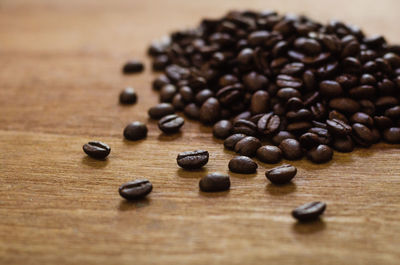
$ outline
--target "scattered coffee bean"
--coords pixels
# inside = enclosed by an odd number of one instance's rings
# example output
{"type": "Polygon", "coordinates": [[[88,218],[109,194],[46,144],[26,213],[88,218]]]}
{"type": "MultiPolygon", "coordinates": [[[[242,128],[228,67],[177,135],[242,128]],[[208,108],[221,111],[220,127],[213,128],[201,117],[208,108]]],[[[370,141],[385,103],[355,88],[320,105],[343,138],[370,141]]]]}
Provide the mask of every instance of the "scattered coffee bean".
{"type": "Polygon", "coordinates": [[[270,145],[266,145],[257,149],[257,153],[256,151],[257,157],[258,159],[263,162],[272,164],[277,163],[282,159],[282,151],[276,146],[270,145]]]}
{"type": "Polygon", "coordinates": [[[122,184],[119,188],[119,192],[120,196],[128,200],[135,200],[144,198],[147,195],[151,192],[153,187],[150,181],[149,181],[145,179],[140,179],[142,180],[136,180],[132,181],[122,184]]]}
{"type": "Polygon", "coordinates": [[[250,158],[246,156],[237,156],[230,160],[230,161],[228,166],[230,171],[237,173],[249,174],[254,173],[256,172],[258,165],[250,158]]]}
{"type": "Polygon", "coordinates": [[[230,150],[234,150],[236,143],[238,142],[247,136],[248,135],[242,134],[234,134],[225,139],[224,144],[225,148],[229,149],[230,150]]]}
{"type": "Polygon", "coordinates": [[[170,115],[165,116],[159,120],[158,125],[159,129],[163,132],[167,134],[177,133],[184,124],[184,119],[175,114],[172,114],[170,115]]]}
{"type": "Polygon", "coordinates": [[[271,181],[273,184],[282,185],[287,183],[291,181],[295,176],[297,172],[297,168],[293,166],[288,164],[284,164],[286,165],[279,166],[266,171],[265,176],[266,174],[267,179],[271,181]]]}
{"type": "Polygon", "coordinates": [[[229,190],[230,186],[230,179],[228,175],[226,175],[219,173],[211,173],[202,178],[199,183],[200,190],[204,192],[217,192],[222,191],[229,190]]]}
{"type": "Polygon", "coordinates": [[[231,135],[232,126],[233,127],[231,122],[228,120],[221,120],[213,125],[213,133],[214,137],[221,139],[224,139],[231,135]]]}
{"type": "Polygon", "coordinates": [[[145,138],[147,135],[148,130],[146,125],[143,123],[138,121],[134,121],[126,126],[123,133],[125,138],[132,141],[139,140],[145,138]]]}
{"type": "Polygon", "coordinates": [[[130,87],[128,87],[121,92],[119,96],[119,100],[121,104],[132,104],[136,103],[137,99],[137,95],[134,89],[130,87]]]}
{"type": "Polygon", "coordinates": [[[236,143],[235,148],[235,152],[239,153],[240,155],[245,156],[251,157],[254,156],[259,147],[262,145],[260,140],[256,138],[251,136],[247,136],[236,143]]]}
{"type": "Polygon", "coordinates": [[[400,143],[400,128],[398,127],[394,127],[386,129],[383,133],[384,140],[389,143],[396,143],[394,144],[400,143]]]}
{"type": "Polygon", "coordinates": [[[83,145],[83,149],[86,154],[91,157],[97,159],[102,159],[106,158],[109,154],[111,150],[111,148],[106,144],[102,142],[98,141],[92,141],[83,145]]]}
{"type": "Polygon", "coordinates": [[[143,63],[137,60],[130,60],[124,65],[122,70],[124,74],[138,73],[143,71],[144,70],[144,66],[143,63]]]}
{"type": "Polygon", "coordinates": [[[197,150],[195,151],[189,151],[178,154],[177,158],[177,162],[180,167],[191,170],[194,169],[198,169],[202,167],[207,163],[209,159],[209,155],[208,151],[201,150],[197,150]]]}
{"type": "Polygon", "coordinates": [[[308,159],[315,163],[325,163],[331,160],[333,155],[333,151],[332,150],[329,146],[321,144],[314,148],[308,151],[307,156],[308,159]]]}
{"type": "Polygon", "coordinates": [[[176,113],[175,112],[174,107],[169,103],[160,103],[152,107],[148,110],[148,115],[153,119],[159,119],[165,116],[176,113]]]}
{"type": "Polygon", "coordinates": [[[300,206],[292,211],[292,216],[298,220],[301,221],[310,221],[318,219],[320,215],[324,212],[326,208],[326,204],[322,202],[310,202],[312,203],[307,203],[300,206]]]}
{"type": "Polygon", "coordinates": [[[303,153],[300,144],[297,140],[293,139],[285,139],[280,143],[279,147],[281,150],[285,158],[289,160],[295,160],[300,159],[303,155],[303,153]]]}

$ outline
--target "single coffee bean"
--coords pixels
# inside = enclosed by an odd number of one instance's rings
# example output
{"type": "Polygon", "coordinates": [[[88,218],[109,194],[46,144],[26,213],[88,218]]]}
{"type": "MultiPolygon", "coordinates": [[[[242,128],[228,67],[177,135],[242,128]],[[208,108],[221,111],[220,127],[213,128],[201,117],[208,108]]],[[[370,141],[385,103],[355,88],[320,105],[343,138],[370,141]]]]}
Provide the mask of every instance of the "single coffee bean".
{"type": "Polygon", "coordinates": [[[348,152],[352,152],[354,149],[354,143],[351,137],[352,136],[346,136],[342,137],[339,137],[335,138],[332,145],[334,149],[340,152],[344,152],[344,153],[348,152]]]}
{"type": "Polygon", "coordinates": [[[175,86],[171,84],[167,84],[161,88],[160,95],[160,102],[172,102],[173,97],[174,97],[177,92],[176,86],[175,86]]]}
{"type": "Polygon", "coordinates": [[[137,60],[130,60],[124,65],[122,70],[124,74],[138,73],[143,71],[144,70],[144,66],[143,63],[137,60]]]}
{"type": "Polygon", "coordinates": [[[332,120],[328,120],[326,121],[327,127],[329,132],[335,135],[342,136],[348,135],[352,132],[352,128],[344,122],[340,120],[334,119],[332,120]]]}
{"type": "Polygon", "coordinates": [[[130,87],[128,87],[121,92],[119,96],[119,100],[121,104],[132,104],[136,103],[137,99],[137,95],[134,89],[130,87]]]}
{"type": "Polygon", "coordinates": [[[184,119],[175,114],[172,114],[170,115],[165,116],[159,120],[158,125],[159,129],[163,132],[167,134],[177,133],[184,124],[184,119]]]}
{"type": "Polygon", "coordinates": [[[321,144],[314,148],[308,151],[307,156],[308,159],[315,163],[325,163],[331,160],[333,155],[333,151],[332,150],[329,146],[321,144]]]}
{"type": "Polygon", "coordinates": [[[189,119],[198,120],[200,117],[200,108],[194,103],[190,103],[184,107],[184,113],[189,119]]]}
{"type": "Polygon", "coordinates": [[[142,180],[136,180],[132,181],[122,184],[119,188],[119,192],[120,196],[128,200],[135,200],[144,198],[147,195],[151,192],[153,187],[150,181],[149,181],[145,179],[140,179],[142,180]]]}
{"type": "Polygon", "coordinates": [[[123,133],[125,138],[132,141],[139,140],[145,138],[147,135],[148,130],[146,125],[143,123],[138,121],[134,121],[126,126],[123,133]]]}
{"type": "Polygon", "coordinates": [[[199,185],[201,191],[206,192],[215,192],[229,190],[230,186],[230,177],[227,175],[220,173],[215,172],[217,173],[212,173],[205,176],[200,180],[199,185]]]}
{"type": "Polygon", "coordinates": [[[270,135],[274,133],[279,129],[280,123],[280,119],[278,115],[274,115],[271,113],[267,113],[269,114],[266,114],[259,119],[257,124],[258,130],[264,134],[265,135],[270,135]]]}
{"type": "Polygon", "coordinates": [[[86,154],[91,157],[97,159],[102,159],[106,158],[109,154],[111,150],[111,148],[106,144],[102,142],[98,141],[92,141],[83,145],[83,149],[86,154]]]}
{"type": "Polygon", "coordinates": [[[266,145],[259,148],[258,147],[256,154],[258,159],[263,162],[272,164],[277,163],[282,159],[282,151],[276,146],[270,145],[266,145]]]}
{"type": "Polygon", "coordinates": [[[334,97],[340,96],[343,92],[343,90],[341,86],[338,82],[330,80],[325,80],[320,83],[320,90],[319,90],[322,96],[331,98],[334,97]]]}
{"type": "Polygon", "coordinates": [[[292,211],[292,216],[298,220],[301,221],[309,221],[316,220],[324,212],[326,208],[326,204],[322,202],[310,202],[312,203],[307,203],[300,206],[292,211]]]}
{"type": "Polygon", "coordinates": [[[214,137],[221,139],[224,139],[231,135],[232,126],[233,127],[231,122],[227,120],[221,120],[214,124],[213,129],[213,133],[214,137]]]}
{"type": "Polygon", "coordinates": [[[319,145],[320,143],[320,139],[317,134],[309,132],[307,132],[300,136],[299,141],[301,146],[306,149],[309,150],[319,145]]]}
{"type": "Polygon", "coordinates": [[[368,146],[372,144],[374,139],[372,132],[368,127],[362,124],[358,123],[354,123],[352,126],[353,132],[352,136],[355,141],[362,146],[368,146]]]}
{"type": "Polygon", "coordinates": [[[297,168],[293,166],[288,164],[286,164],[271,169],[266,171],[265,176],[266,174],[267,179],[271,181],[273,184],[282,185],[287,183],[291,181],[295,176],[297,172],[297,168]]]}
{"type": "Polygon", "coordinates": [[[279,147],[282,151],[285,158],[289,160],[295,160],[299,159],[303,156],[303,152],[301,148],[300,144],[297,140],[293,139],[285,139],[280,143],[279,147]]]}
{"type": "Polygon", "coordinates": [[[347,113],[353,113],[357,112],[360,108],[360,104],[356,101],[352,99],[348,98],[335,98],[329,101],[329,107],[340,112],[347,113]]]}
{"type": "Polygon", "coordinates": [[[374,121],[368,114],[361,112],[357,112],[350,117],[350,121],[353,123],[359,123],[363,124],[368,127],[372,127],[374,125],[374,121]]]}
{"type": "Polygon", "coordinates": [[[172,100],[172,104],[175,110],[180,111],[184,109],[185,105],[185,103],[181,95],[182,94],[175,94],[175,95],[172,100]]]}
{"type": "Polygon", "coordinates": [[[236,134],[239,133],[240,133],[252,136],[256,134],[257,130],[257,125],[250,121],[242,119],[238,119],[240,120],[235,121],[233,125],[232,132],[236,134]]]}
{"type": "Polygon", "coordinates": [[[191,170],[192,169],[198,169],[202,167],[207,163],[209,159],[209,155],[208,151],[201,150],[197,150],[195,151],[190,151],[179,153],[177,157],[177,162],[180,167],[191,170]]]}
{"type": "Polygon", "coordinates": [[[152,86],[153,89],[158,91],[159,90],[164,86],[171,83],[171,82],[166,75],[163,74],[159,76],[153,81],[152,86]]]}
{"type": "Polygon", "coordinates": [[[169,115],[175,113],[174,107],[169,103],[160,103],[155,106],[151,107],[148,111],[148,115],[153,119],[159,119],[167,115],[169,115]]]}
{"type": "Polygon", "coordinates": [[[235,148],[235,152],[239,153],[240,155],[245,156],[251,157],[254,156],[258,148],[262,145],[260,140],[252,136],[247,136],[236,143],[235,148]]]}
{"type": "Polygon", "coordinates": [[[230,160],[230,161],[228,166],[230,171],[237,173],[249,174],[254,173],[256,172],[258,165],[250,158],[246,156],[237,156],[230,160]]]}
{"type": "Polygon", "coordinates": [[[234,134],[225,139],[224,144],[225,148],[230,149],[228,150],[232,150],[234,149],[237,142],[238,142],[247,136],[246,134],[234,134]]]}
{"type": "Polygon", "coordinates": [[[291,133],[287,131],[279,131],[276,135],[272,137],[272,140],[273,144],[278,145],[284,140],[287,139],[295,139],[295,136],[291,133]]]}
{"type": "Polygon", "coordinates": [[[256,114],[265,113],[268,111],[269,107],[269,95],[267,91],[259,90],[252,95],[251,100],[250,111],[251,109],[252,114],[256,114]]]}
{"type": "Polygon", "coordinates": [[[216,98],[210,97],[203,104],[200,109],[200,119],[203,123],[208,124],[212,124],[216,122],[219,118],[220,114],[220,106],[219,102],[216,98]]]}
{"type": "Polygon", "coordinates": [[[383,137],[386,142],[395,144],[400,143],[400,128],[398,127],[393,127],[386,129],[383,133],[383,137]]]}

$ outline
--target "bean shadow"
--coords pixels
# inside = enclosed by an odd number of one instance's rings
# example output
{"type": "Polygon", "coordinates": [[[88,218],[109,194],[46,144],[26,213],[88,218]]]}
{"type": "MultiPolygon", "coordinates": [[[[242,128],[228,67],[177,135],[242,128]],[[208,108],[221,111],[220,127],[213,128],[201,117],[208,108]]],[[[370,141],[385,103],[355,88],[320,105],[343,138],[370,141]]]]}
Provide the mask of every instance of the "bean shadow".
{"type": "Polygon", "coordinates": [[[145,138],[146,139],[136,140],[134,141],[128,140],[124,138],[123,141],[124,145],[133,146],[135,146],[139,144],[144,142],[147,139],[145,138]]]}
{"type": "Polygon", "coordinates": [[[135,200],[136,201],[121,200],[119,206],[119,210],[122,211],[127,211],[142,208],[149,206],[151,202],[151,200],[147,198],[143,198],[145,199],[135,200]]]}
{"type": "Polygon", "coordinates": [[[109,161],[107,158],[103,159],[97,159],[91,158],[87,156],[83,156],[81,162],[82,160],[82,164],[83,164],[90,167],[94,168],[98,168],[98,169],[106,167],[108,165],[109,161]]]}
{"type": "Polygon", "coordinates": [[[281,196],[289,194],[295,192],[297,188],[296,184],[292,182],[289,183],[284,185],[275,185],[270,183],[266,186],[266,190],[270,195],[275,196],[281,196]]]}
{"type": "Polygon", "coordinates": [[[173,141],[177,139],[182,137],[183,136],[183,132],[180,131],[180,132],[173,134],[168,135],[168,134],[163,133],[159,134],[160,135],[156,138],[160,141],[165,142],[173,141]]]}
{"type": "Polygon", "coordinates": [[[235,173],[231,171],[229,171],[229,175],[232,177],[243,179],[255,178],[257,176],[257,172],[255,173],[248,174],[240,173],[235,173]]]}
{"type": "Polygon", "coordinates": [[[307,222],[299,222],[299,221],[294,224],[293,224],[292,228],[295,233],[300,234],[313,234],[325,230],[327,226],[325,222],[321,219],[316,219],[318,220],[307,222]]]}
{"type": "Polygon", "coordinates": [[[203,197],[213,198],[224,197],[228,195],[229,194],[229,190],[225,191],[217,192],[207,192],[199,191],[199,195],[203,197]]]}
{"type": "Polygon", "coordinates": [[[195,170],[185,170],[181,168],[180,167],[177,171],[177,175],[181,178],[201,178],[208,174],[208,169],[203,167],[203,168],[195,170]]]}

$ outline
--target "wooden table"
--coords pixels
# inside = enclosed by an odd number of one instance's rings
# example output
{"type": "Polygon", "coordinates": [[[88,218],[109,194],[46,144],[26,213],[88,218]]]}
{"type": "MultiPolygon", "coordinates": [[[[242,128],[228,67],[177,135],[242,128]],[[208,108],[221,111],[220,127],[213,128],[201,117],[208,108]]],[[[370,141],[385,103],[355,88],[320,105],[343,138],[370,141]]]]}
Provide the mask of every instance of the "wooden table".
{"type": "Polygon", "coordinates": [[[304,13],[322,22],[334,17],[362,26],[368,34],[383,33],[392,42],[400,42],[398,20],[399,0],[315,1],[211,1],[159,0],[149,1],[119,0],[107,1],[1,0],[0,5],[0,264],[273,264],[400,264],[400,152],[398,146],[379,144],[370,149],[360,149],[350,154],[335,153],[333,161],[325,165],[316,165],[304,160],[293,163],[299,171],[293,184],[282,187],[271,186],[265,179],[264,172],[271,165],[261,164],[257,174],[249,176],[232,175],[232,188],[228,193],[204,194],[198,191],[198,179],[208,172],[220,171],[227,172],[227,163],[234,153],[223,150],[221,142],[210,137],[210,128],[188,121],[181,134],[170,137],[161,136],[155,123],[147,120],[147,109],[159,99],[151,89],[152,74],[144,51],[149,43],[175,29],[196,25],[203,16],[216,17],[233,8],[275,9],[283,12],[304,13]],[[149,178],[155,187],[148,199],[134,203],[124,202],[116,192],[121,183],[139,177],[149,178]],[[205,148],[211,152],[210,162],[202,172],[185,172],[177,168],[175,160],[178,151],[205,148]],[[293,207],[312,200],[323,200],[329,205],[322,221],[309,224],[299,224],[289,215],[293,207]],[[124,142],[122,135],[123,127],[132,120],[148,122],[150,132],[146,141],[124,142]],[[82,152],[82,145],[92,139],[104,141],[113,148],[107,161],[93,161],[82,152]],[[147,70],[143,75],[123,76],[119,69],[128,58],[137,58],[146,61],[147,70]],[[139,103],[129,108],[118,105],[118,93],[126,86],[134,86],[139,94],[139,103]]]}

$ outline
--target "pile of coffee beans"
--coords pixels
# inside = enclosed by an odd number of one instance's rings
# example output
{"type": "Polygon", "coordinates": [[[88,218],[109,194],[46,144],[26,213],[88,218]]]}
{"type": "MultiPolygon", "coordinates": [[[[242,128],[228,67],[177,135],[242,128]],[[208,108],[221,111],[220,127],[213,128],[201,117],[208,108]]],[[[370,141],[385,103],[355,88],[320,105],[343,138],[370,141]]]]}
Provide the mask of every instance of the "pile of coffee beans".
{"type": "MultiPolygon", "coordinates": [[[[400,143],[400,45],[389,45],[383,36],[366,37],[360,28],[335,20],[323,25],[305,16],[280,15],[275,12],[233,11],[218,19],[203,19],[197,28],[174,32],[162,41],[153,43],[147,51],[153,59],[153,70],[163,73],[153,81],[153,89],[160,91],[160,104],[150,109],[149,115],[158,119],[181,110],[188,118],[198,120],[207,125],[213,125],[213,136],[225,140],[223,145],[241,155],[229,162],[229,168],[236,172],[254,172],[256,167],[248,157],[256,156],[261,162],[276,163],[282,159],[295,160],[305,157],[316,163],[326,163],[332,159],[334,150],[341,152],[350,152],[356,147],[368,147],[382,140],[391,143],[400,143]],[[246,165],[246,171],[242,168],[241,164],[246,165]]],[[[168,116],[167,121],[159,126],[171,123],[178,128],[176,116],[168,116]]]]}

